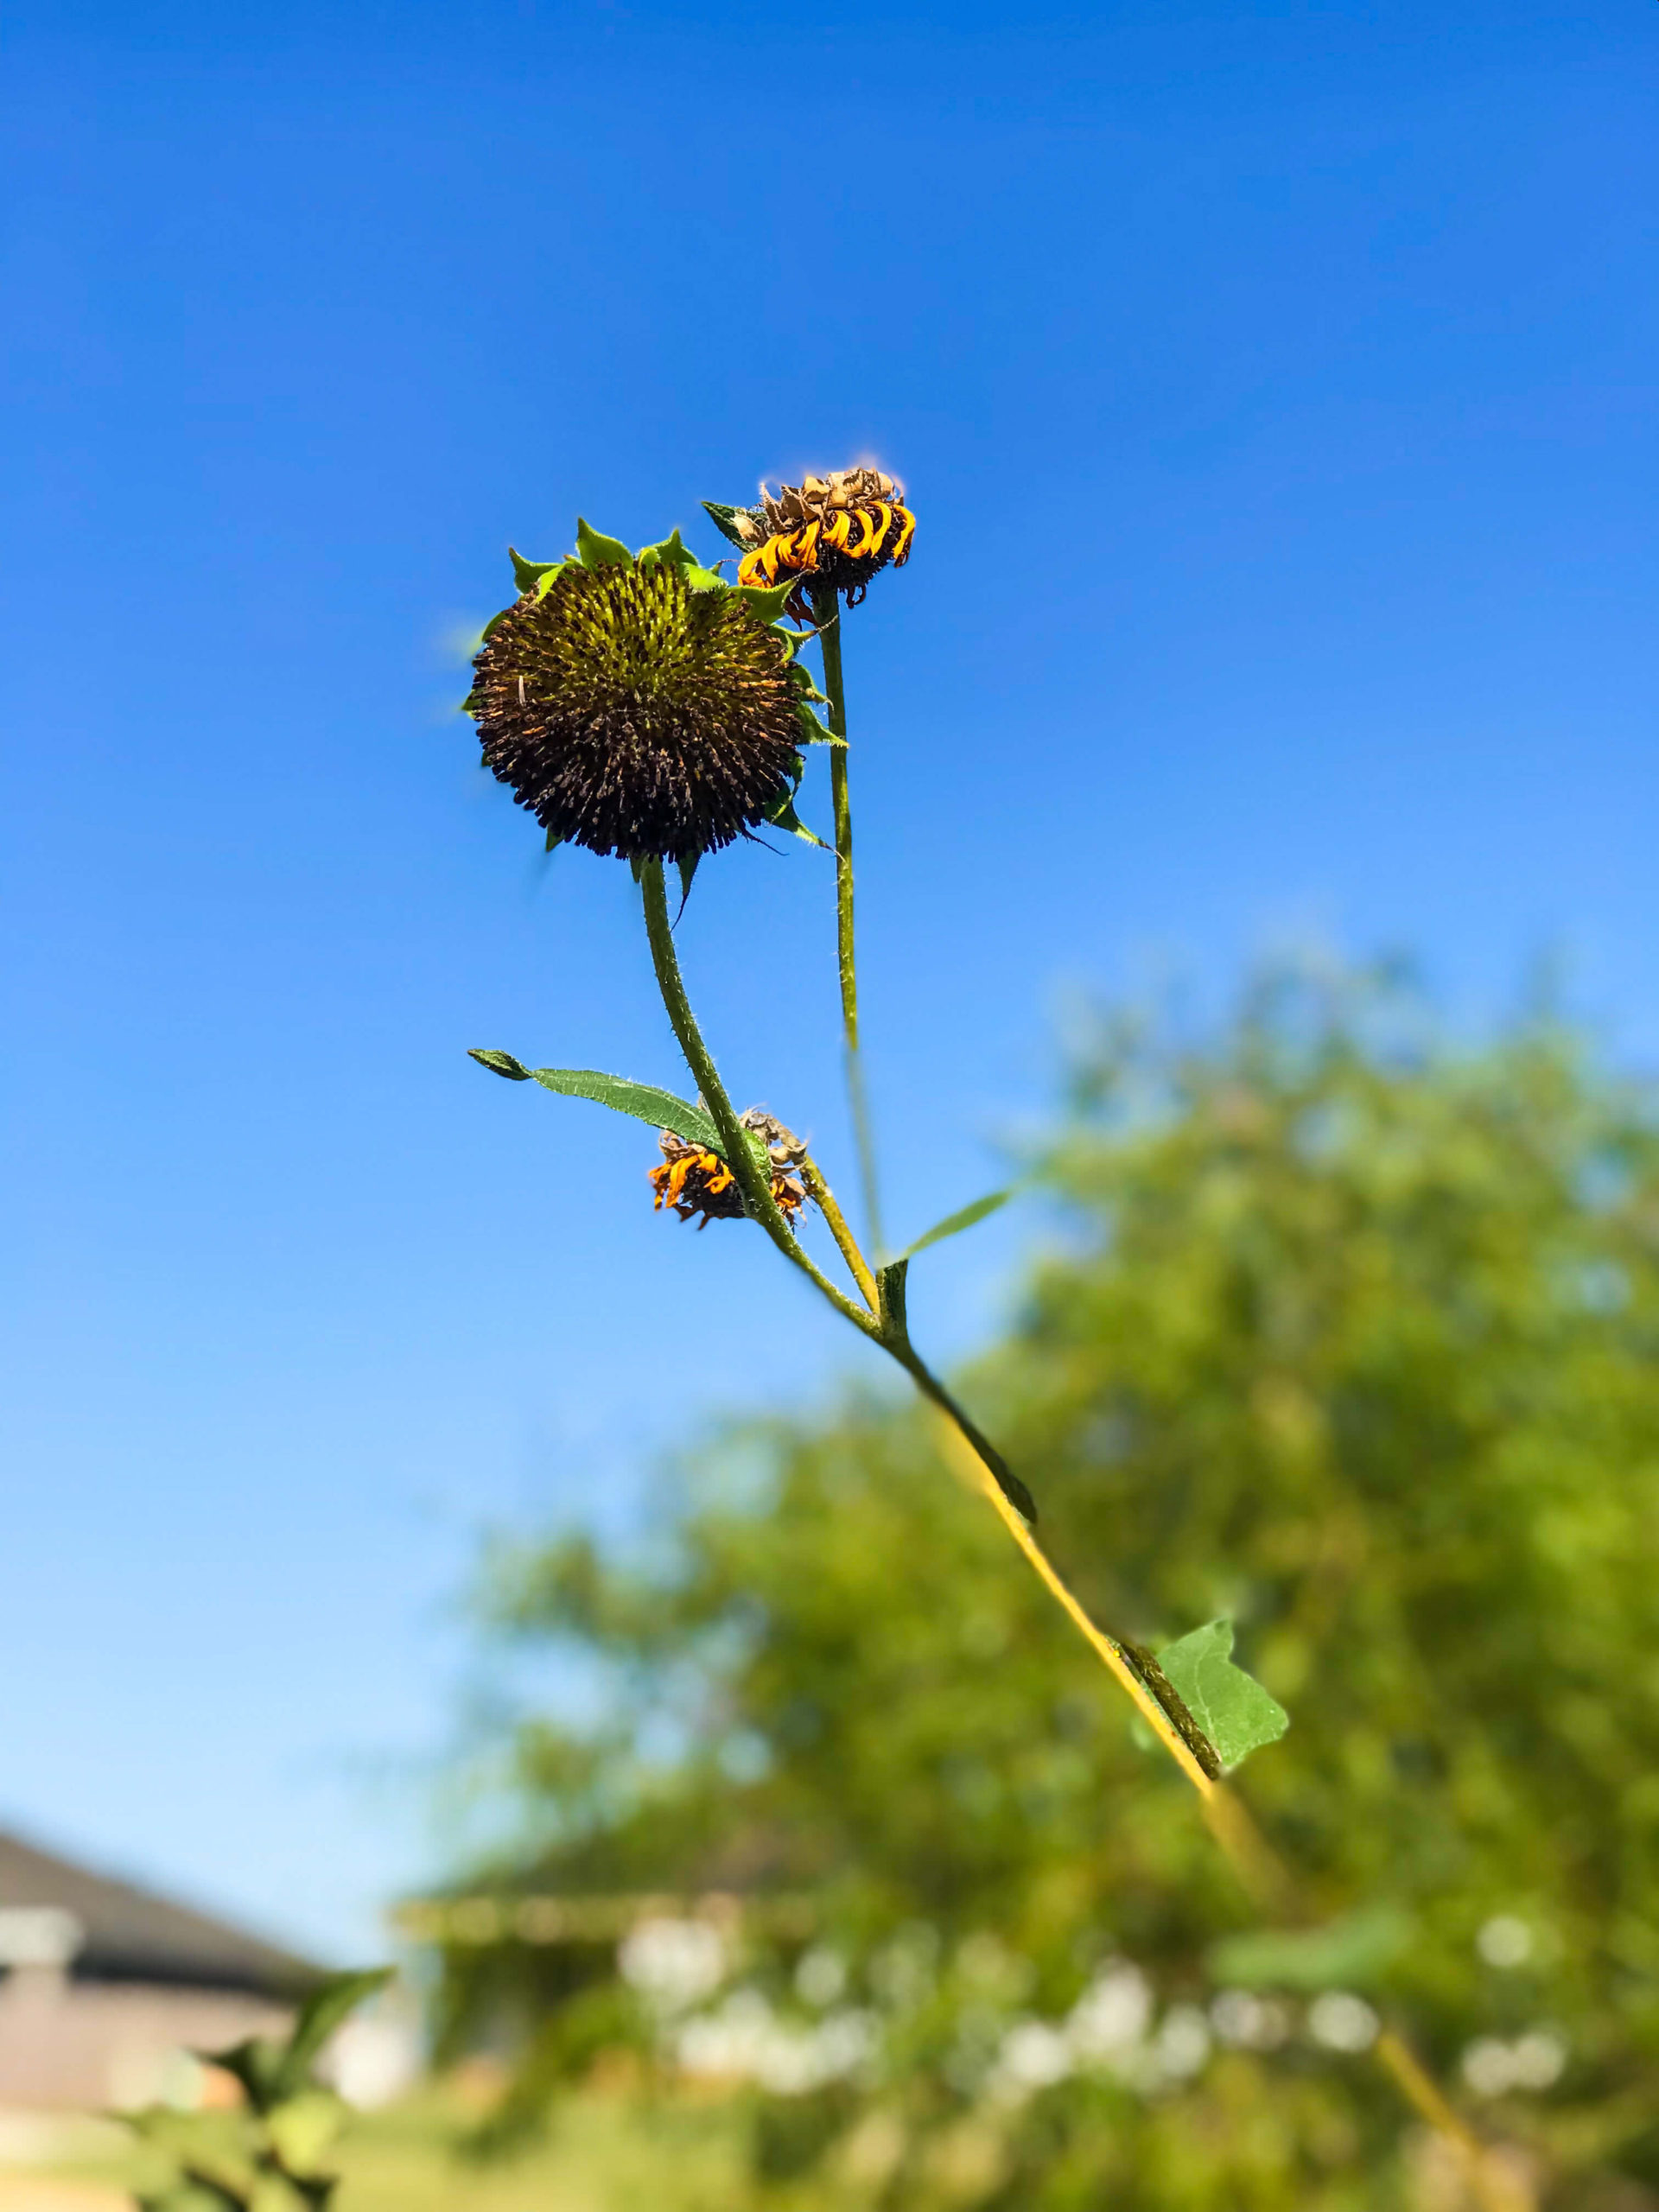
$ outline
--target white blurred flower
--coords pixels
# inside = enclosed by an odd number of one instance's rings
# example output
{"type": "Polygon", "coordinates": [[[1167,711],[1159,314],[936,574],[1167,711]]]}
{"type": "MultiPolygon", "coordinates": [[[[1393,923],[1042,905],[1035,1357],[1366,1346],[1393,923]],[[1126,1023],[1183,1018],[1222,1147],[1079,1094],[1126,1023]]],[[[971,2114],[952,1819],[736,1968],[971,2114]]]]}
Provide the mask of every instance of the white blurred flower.
{"type": "Polygon", "coordinates": [[[1475,1939],[1477,1950],[1484,1962],[1497,1968],[1508,1969],[1520,1967],[1531,1956],[1535,1947],[1533,1934],[1527,1923],[1514,1915],[1500,1914],[1489,1918],[1480,1928],[1475,1939]]]}
{"type": "Polygon", "coordinates": [[[1308,2031],[1315,2041],[1333,2050],[1351,2054],[1364,2051],[1376,2040],[1381,2024],[1376,2012],[1364,1999],[1351,1993],[1333,1991],[1322,1993],[1309,2008],[1308,2031]]]}
{"type": "Polygon", "coordinates": [[[778,2095],[799,2094],[853,2072],[870,2054],[875,2044],[875,2023],[869,2013],[848,2009],[830,2015],[807,2030],[779,2019],[761,1993],[747,1989],[734,1992],[717,2011],[684,2022],[673,2046],[679,2063],[687,2073],[728,2080],[751,2079],[778,2095]]]}
{"type": "Polygon", "coordinates": [[[834,2004],[845,1990],[848,1972],[842,1959],[834,1951],[823,1946],[815,1946],[804,1952],[798,1963],[794,1976],[794,1986],[802,2001],[818,2010],[834,2004]]]}
{"type": "Polygon", "coordinates": [[[618,1964],[623,1978],[652,2004],[668,2012],[682,2011],[706,1998],[717,1987],[727,1972],[726,1947],[719,1929],[704,1921],[661,1916],[641,1920],[619,1946],[618,1964]]]}
{"type": "Polygon", "coordinates": [[[1513,2084],[1510,2047],[1497,2038],[1482,2037],[1469,2044],[1462,2054],[1461,2069],[1467,2084],[1477,2094],[1492,2098],[1505,2094],[1513,2084]]]}
{"type": "Polygon", "coordinates": [[[1176,2005],[1165,2014],[1154,2041],[1153,2052],[1159,2072],[1166,2079],[1183,2080],[1199,2072],[1210,2056],[1211,2035],[1204,2013],[1192,2005],[1176,2005]]]}
{"type": "Polygon", "coordinates": [[[1511,2048],[1511,2066],[1517,2088],[1540,2092],[1553,2086],[1565,2069],[1568,2054],[1567,2045],[1561,2037],[1548,2030],[1535,2030],[1521,2037],[1511,2048]]]}
{"type": "Polygon", "coordinates": [[[1033,2019],[1019,2022],[1004,2036],[996,2059],[995,2072],[998,2086],[1017,2094],[1048,2087],[1073,2072],[1073,2056],[1066,2035],[1048,2024],[1033,2019]]]}
{"type": "Polygon", "coordinates": [[[1284,2005],[1273,1999],[1262,1999],[1248,1991],[1230,1989],[1219,1992],[1210,2006],[1210,2021],[1219,2041],[1235,2047],[1266,2050],[1278,2048],[1287,2039],[1291,2024],[1284,2005]]]}
{"type": "Polygon", "coordinates": [[[1482,2096],[1498,2098],[1513,2089],[1542,2091],[1553,2086],[1564,2069],[1568,2054],[1566,2040],[1552,2031],[1536,2028],[1509,2044],[1494,2037],[1478,2038],[1466,2048],[1461,2058],[1462,2071],[1471,2088],[1482,2096]]]}
{"type": "Polygon", "coordinates": [[[1065,2033],[1071,2050],[1084,2063],[1109,2063],[1136,2046],[1145,2035],[1151,2014],[1151,1992],[1145,1978],[1134,1965],[1118,1962],[1104,1969],[1078,1999],[1066,2021],[1065,2033]]]}

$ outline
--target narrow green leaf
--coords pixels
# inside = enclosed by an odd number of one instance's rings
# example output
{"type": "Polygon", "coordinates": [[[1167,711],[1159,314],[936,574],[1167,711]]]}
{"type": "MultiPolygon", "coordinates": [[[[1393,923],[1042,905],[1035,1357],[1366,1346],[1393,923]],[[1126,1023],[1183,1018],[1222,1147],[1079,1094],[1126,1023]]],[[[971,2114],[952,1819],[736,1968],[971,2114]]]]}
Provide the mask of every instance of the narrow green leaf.
{"type": "Polygon", "coordinates": [[[765,817],[769,825],[783,829],[812,846],[824,851],[833,851],[834,848],[804,825],[798,819],[791,798],[787,798],[765,817]]]}
{"type": "Polygon", "coordinates": [[[906,1248],[903,1256],[907,1259],[930,1246],[973,1226],[997,1211],[1016,1194],[1017,1185],[987,1194],[942,1219],[906,1248]]]}
{"type": "Polygon", "coordinates": [[[468,1055],[484,1067],[506,1079],[522,1081],[530,1079],[531,1071],[512,1056],[503,1052],[478,1048],[468,1048],[468,1055]]]}
{"type": "Polygon", "coordinates": [[[330,2037],[364,2002],[384,1988],[392,1978],[393,1968],[387,1967],[334,1974],[302,2004],[282,2058],[282,2087],[286,2096],[295,2096],[308,2082],[310,2069],[330,2037]]]}
{"type": "Polygon", "coordinates": [[[798,703],[796,710],[804,743],[830,743],[834,741],[831,732],[812,714],[810,707],[804,701],[798,703]]]}
{"type": "Polygon", "coordinates": [[[550,563],[534,562],[521,556],[511,545],[508,550],[518,589],[522,594],[536,586],[543,576],[554,572],[564,565],[563,558],[550,563]]]}
{"type": "Polygon", "coordinates": [[[607,565],[631,564],[634,558],[629,548],[620,540],[594,531],[583,518],[579,518],[577,526],[577,557],[587,569],[596,569],[607,565]]]}
{"type": "Polygon", "coordinates": [[[544,846],[544,853],[550,855],[564,842],[556,832],[550,830],[547,832],[544,846]]]}
{"type": "Polygon", "coordinates": [[[750,543],[737,526],[735,518],[749,511],[734,506],[705,500],[701,503],[715,526],[730,543],[746,548],[750,543]]]}
{"type": "Polygon", "coordinates": [[[1211,1947],[1206,1956],[1206,1968],[1215,1980],[1243,1988],[1278,1987],[1311,1993],[1332,1987],[1360,1991],[1375,1987],[1413,1942],[1416,1929],[1410,1916],[1398,1905],[1385,1903],[1357,1911],[1317,1929],[1249,1931],[1224,1939],[1211,1947]]]}
{"type": "Polygon", "coordinates": [[[1277,1739],[1288,1727],[1288,1715],[1264,1688],[1231,1660],[1235,1626],[1230,1618],[1217,1618],[1156,1654],[1159,1664],[1227,1769],[1233,1767],[1255,1749],[1277,1739]]]}
{"type": "Polygon", "coordinates": [[[550,567],[542,575],[535,588],[536,597],[538,602],[545,598],[549,591],[560,576],[568,569],[581,564],[567,560],[550,567]]]}
{"type": "Polygon", "coordinates": [[[676,862],[681,889],[681,901],[680,912],[683,912],[701,855],[695,852],[679,860],[676,862]]]}
{"type": "Polygon", "coordinates": [[[594,1071],[543,1068],[529,1071],[533,1080],[557,1095],[583,1098],[639,1120],[656,1128],[667,1128],[687,1141],[695,1142],[722,1157],[724,1149],[713,1121],[703,1109],[662,1089],[594,1071]]]}

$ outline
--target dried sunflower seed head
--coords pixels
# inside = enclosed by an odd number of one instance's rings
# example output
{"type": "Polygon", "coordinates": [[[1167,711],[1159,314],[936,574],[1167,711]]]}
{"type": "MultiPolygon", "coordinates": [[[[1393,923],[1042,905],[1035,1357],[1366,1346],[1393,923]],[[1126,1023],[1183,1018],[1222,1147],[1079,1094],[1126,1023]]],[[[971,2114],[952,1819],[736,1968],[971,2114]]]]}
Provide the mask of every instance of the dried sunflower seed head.
{"type": "Polygon", "coordinates": [[[690,859],[729,844],[786,804],[797,779],[800,728],[789,646],[741,595],[657,548],[633,560],[621,546],[584,532],[584,544],[616,549],[596,560],[584,556],[548,568],[488,629],[467,708],[478,721],[485,763],[546,830],[550,842],[569,842],[631,860],[690,859]]]}

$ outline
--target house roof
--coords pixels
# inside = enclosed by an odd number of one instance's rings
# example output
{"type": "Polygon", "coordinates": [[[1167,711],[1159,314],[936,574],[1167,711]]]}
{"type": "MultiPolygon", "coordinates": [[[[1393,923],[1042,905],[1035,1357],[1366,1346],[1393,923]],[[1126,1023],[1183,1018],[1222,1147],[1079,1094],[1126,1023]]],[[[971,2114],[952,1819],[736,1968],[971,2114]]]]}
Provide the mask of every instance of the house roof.
{"type": "Polygon", "coordinates": [[[73,1972],[90,1978],[276,1994],[291,1994],[321,1977],[317,1966],[216,1918],[125,1882],[92,1872],[3,1831],[0,1833],[0,1917],[32,1912],[69,1915],[79,1934],[73,1948],[73,1972]]]}

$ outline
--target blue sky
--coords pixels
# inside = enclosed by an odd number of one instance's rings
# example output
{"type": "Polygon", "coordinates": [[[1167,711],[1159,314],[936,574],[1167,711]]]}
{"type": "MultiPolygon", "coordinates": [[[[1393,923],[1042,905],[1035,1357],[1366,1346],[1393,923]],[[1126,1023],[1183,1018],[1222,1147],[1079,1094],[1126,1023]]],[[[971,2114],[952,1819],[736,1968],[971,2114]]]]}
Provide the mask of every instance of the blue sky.
{"type": "MultiPolygon", "coordinates": [[[[822,1390],[863,1360],[740,1229],[694,1236],[648,1211],[645,1132],[480,1074],[467,1045],[678,1084],[623,868],[569,855],[543,869],[533,827],[477,768],[452,640],[510,596],[505,546],[559,553],[578,513],[638,542],[779,476],[874,454],[906,479],[920,519],[914,558],[849,625],[867,1027],[898,1226],[909,1232],[996,1178],[998,1145],[1052,1097],[1066,994],[1132,992],[1173,971],[1212,1001],[1264,944],[1416,950],[1455,1023],[1498,1018],[1541,950],[1565,953],[1576,1001],[1625,1061],[1659,1057],[1654,363],[1659,346],[1659,15],[1650,4],[988,7],[556,4],[56,7],[15,0],[3,34],[4,534],[7,1204],[0,1816],[336,1954],[372,1950],[377,1900],[437,1863],[426,1795],[470,1664],[454,1606],[481,1527],[582,1514],[630,1526],[653,1453],[721,1407],[822,1390]]],[[[829,872],[817,855],[738,851],[705,868],[681,934],[682,957],[733,1086],[812,1131],[842,1173],[829,872]]],[[[988,1327],[1027,1229],[1012,1223],[941,1253],[912,1295],[921,1335],[948,1353],[988,1327]]]]}

